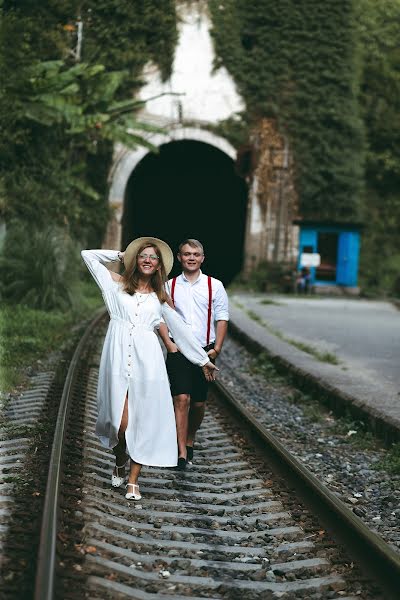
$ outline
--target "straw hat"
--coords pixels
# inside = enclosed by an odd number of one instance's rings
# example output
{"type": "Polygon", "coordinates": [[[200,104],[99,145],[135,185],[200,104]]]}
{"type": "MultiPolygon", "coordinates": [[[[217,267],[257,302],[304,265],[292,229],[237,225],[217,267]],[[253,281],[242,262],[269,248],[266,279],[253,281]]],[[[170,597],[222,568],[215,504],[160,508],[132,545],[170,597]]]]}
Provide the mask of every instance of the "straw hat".
{"type": "Polygon", "coordinates": [[[126,269],[130,268],[137,255],[139,248],[145,244],[155,245],[159,248],[167,275],[169,274],[172,269],[174,261],[173,252],[167,243],[155,237],[141,237],[132,241],[127,247],[124,254],[124,264],[126,269]]]}

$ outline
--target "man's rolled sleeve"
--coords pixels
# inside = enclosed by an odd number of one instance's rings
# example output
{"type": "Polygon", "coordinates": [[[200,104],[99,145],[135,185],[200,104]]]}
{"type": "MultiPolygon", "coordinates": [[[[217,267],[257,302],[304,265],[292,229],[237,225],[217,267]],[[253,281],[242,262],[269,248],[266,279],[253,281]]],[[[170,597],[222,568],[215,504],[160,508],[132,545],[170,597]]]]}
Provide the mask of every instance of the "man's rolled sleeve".
{"type": "Polygon", "coordinates": [[[213,304],[214,312],[214,320],[218,321],[222,320],[229,321],[229,303],[227,294],[221,282],[217,282],[219,283],[215,291],[215,295],[213,304]]]}

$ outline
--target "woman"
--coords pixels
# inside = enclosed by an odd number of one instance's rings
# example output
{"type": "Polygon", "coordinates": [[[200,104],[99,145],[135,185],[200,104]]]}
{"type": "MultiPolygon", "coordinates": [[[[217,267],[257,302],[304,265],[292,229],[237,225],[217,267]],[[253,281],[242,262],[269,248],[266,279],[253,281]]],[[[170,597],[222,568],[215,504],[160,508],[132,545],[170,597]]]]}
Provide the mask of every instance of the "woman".
{"type": "Polygon", "coordinates": [[[116,463],[112,476],[112,485],[117,488],[124,482],[126,462],[131,459],[126,498],[136,500],[141,498],[138,480],[142,464],[154,466],[172,467],[177,465],[177,444],[174,411],[163,354],[154,329],[164,319],[182,353],[192,362],[201,366],[208,381],[214,380],[215,366],[209,361],[209,357],[195,340],[190,330],[173,309],[171,301],[165,291],[164,284],[173,265],[173,254],[169,246],[161,240],[151,237],[142,237],[131,242],[124,253],[111,250],[83,250],[80,254],[101,290],[110,319],[101,357],[97,395],[98,413],[96,432],[104,446],[112,448],[116,457],[116,463]],[[107,269],[105,265],[118,261],[124,262],[125,271],[122,276],[107,269]]]}

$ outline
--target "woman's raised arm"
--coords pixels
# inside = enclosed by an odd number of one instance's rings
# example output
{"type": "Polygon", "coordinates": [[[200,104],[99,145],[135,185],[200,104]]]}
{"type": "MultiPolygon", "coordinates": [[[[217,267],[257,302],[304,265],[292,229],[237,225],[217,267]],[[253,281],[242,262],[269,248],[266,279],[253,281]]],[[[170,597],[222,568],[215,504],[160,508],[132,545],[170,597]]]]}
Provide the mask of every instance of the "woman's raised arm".
{"type": "Polygon", "coordinates": [[[120,262],[119,256],[120,252],[113,250],[107,250],[97,249],[95,250],[82,250],[81,255],[89,271],[100,288],[102,290],[108,290],[113,284],[113,279],[112,274],[105,265],[115,262],[120,262]]]}

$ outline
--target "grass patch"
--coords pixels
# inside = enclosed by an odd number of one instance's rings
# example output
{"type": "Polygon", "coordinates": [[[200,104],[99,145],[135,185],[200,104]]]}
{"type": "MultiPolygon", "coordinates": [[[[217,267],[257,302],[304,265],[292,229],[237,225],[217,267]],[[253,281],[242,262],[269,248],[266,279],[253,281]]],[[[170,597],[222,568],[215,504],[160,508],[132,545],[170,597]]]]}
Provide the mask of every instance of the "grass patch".
{"type": "Polygon", "coordinates": [[[324,421],[329,413],[325,406],[323,405],[317,400],[314,397],[307,394],[296,388],[295,388],[289,400],[294,404],[300,407],[305,417],[312,422],[317,423],[324,421]]]}
{"type": "Polygon", "coordinates": [[[296,402],[296,404],[300,405],[306,418],[310,421],[314,423],[320,423],[324,421],[328,413],[325,407],[321,405],[318,401],[308,395],[302,394],[299,401],[296,402]]]}
{"type": "Polygon", "coordinates": [[[279,375],[276,369],[266,353],[262,353],[251,361],[250,370],[253,374],[257,374],[262,376],[267,382],[271,383],[280,384],[284,384],[285,382],[284,378],[279,375]]]}
{"type": "Polygon", "coordinates": [[[400,475],[400,443],[396,443],[391,446],[387,451],[384,458],[375,465],[378,469],[384,470],[388,472],[393,475],[400,475]]]}
{"type": "Polygon", "coordinates": [[[258,302],[261,304],[266,305],[284,306],[283,305],[283,304],[279,302],[275,301],[271,299],[264,299],[258,302]]]}
{"type": "Polygon", "coordinates": [[[263,321],[261,317],[254,312],[250,310],[247,310],[246,312],[251,319],[255,321],[260,323],[265,326],[265,322],[263,321]]]}
{"type": "Polygon", "coordinates": [[[299,392],[298,397],[293,400],[302,407],[304,413],[312,422],[324,422],[332,434],[340,438],[353,447],[358,450],[375,451],[382,451],[382,445],[380,441],[373,432],[369,431],[366,423],[362,421],[354,419],[348,411],[345,415],[337,416],[331,410],[312,396],[299,392]]]}
{"type": "Polygon", "coordinates": [[[331,426],[332,433],[343,438],[356,449],[370,451],[378,451],[382,449],[382,445],[380,441],[373,432],[369,431],[367,424],[363,421],[355,420],[348,411],[345,415],[339,416],[334,416],[331,426]]]}
{"type": "Polygon", "coordinates": [[[313,356],[322,362],[325,362],[336,365],[340,364],[339,359],[333,353],[327,352],[321,352],[314,347],[309,344],[288,338],[282,334],[282,339],[283,339],[299,349],[313,356]]]}
{"type": "Polygon", "coordinates": [[[49,353],[56,350],[67,340],[71,338],[71,328],[83,320],[90,317],[102,304],[101,296],[96,285],[90,281],[83,281],[77,290],[77,302],[75,308],[65,311],[57,310],[49,311],[38,309],[34,309],[21,305],[11,306],[3,305],[0,311],[1,344],[0,349],[0,392],[6,393],[24,380],[24,369],[39,360],[47,357],[49,353]]]}

